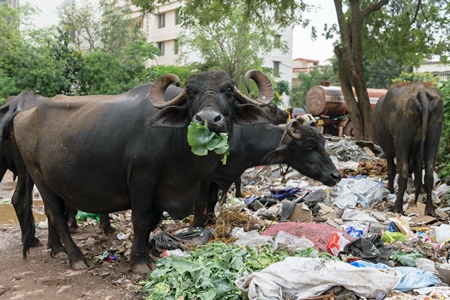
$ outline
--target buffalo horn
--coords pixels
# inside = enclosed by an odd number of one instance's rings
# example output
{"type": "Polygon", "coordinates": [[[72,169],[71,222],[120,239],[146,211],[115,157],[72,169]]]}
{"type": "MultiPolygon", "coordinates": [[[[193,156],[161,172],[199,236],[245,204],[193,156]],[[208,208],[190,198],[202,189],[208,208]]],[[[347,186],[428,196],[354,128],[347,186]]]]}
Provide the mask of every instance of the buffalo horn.
{"type": "Polygon", "coordinates": [[[153,106],[160,109],[170,106],[175,106],[183,104],[186,100],[185,93],[185,88],[179,95],[172,99],[168,101],[164,101],[164,95],[165,91],[169,85],[173,83],[177,86],[181,85],[180,84],[180,80],[177,75],[173,74],[166,74],[159,77],[154,83],[150,91],[150,101],[153,106]]]}
{"type": "Polygon", "coordinates": [[[293,119],[286,125],[286,131],[288,135],[295,139],[299,140],[301,137],[300,128],[300,124],[297,120],[293,119]]]}
{"type": "Polygon", "coordinates": [[[244,95],[235,87],[235,92],[239,101],[244,102],[248,102],[259,105],[264,104],[269,104],[274,97],[274,90],[269,78],[261,72],[257,70],[249,70],[244,77],[245,84],[248,91],[250,91],[249,84],[249,78],[253,79],[258,86],[259,94],[258,99],[253,99],[244,95]]]}

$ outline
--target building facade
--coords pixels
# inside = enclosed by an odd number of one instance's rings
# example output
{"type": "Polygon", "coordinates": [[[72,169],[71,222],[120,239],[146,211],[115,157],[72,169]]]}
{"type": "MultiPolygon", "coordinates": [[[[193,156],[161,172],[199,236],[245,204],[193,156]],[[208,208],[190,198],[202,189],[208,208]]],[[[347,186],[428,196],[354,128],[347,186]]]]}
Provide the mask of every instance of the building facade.
{"type": "MultiPolygon", "coordinates": [[[[147,66],[160,65],[173,65],[182,64],[178,60],[180,56],[181,50],[176,47],[177,38],[180,34],[182,29],[179,21],[178,14],[181,3],[177,1],[158,6],[158,12],[154,14],[149,14],[143,19],[137,7],[131,6],[133,12],[132,16],[139,22],[139,25],[145,34],[148,42],[153,43],[160,49],[161,55],[147,62],[147,66]]],[[[288,53],[282,53],[280,49],[275,49],[271,52],[266,54],[263,61],[263,66],[274,69],[275,76],[276,81],[284,80],[291,84],[292,80],[292,58],[293,28],[288,28],[277,33],[277,38],[286,43],[288,48],[288,53]]],[[[289,97],[283,94],[282,100],[285,105],[288,106],[289,97]]],[[[190,54],[189,61],[197,61],[195,54],[190,54]]]]}
{"type": "Polygon", "coordinates": [[[12,6],[16,8],[20,7],[19,6],[19,0],[0,0],[0,3],[8,3],[12,6]]]}

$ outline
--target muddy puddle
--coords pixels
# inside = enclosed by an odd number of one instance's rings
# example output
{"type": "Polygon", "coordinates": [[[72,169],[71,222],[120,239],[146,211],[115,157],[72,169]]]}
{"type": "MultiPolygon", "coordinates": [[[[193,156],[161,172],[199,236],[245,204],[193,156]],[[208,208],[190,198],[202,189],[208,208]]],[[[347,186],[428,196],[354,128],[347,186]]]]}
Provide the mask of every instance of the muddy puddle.
{"type": "MultiPolygon", "coordinates": [[[[11,203],[11,198],[14,192],[16,185],[16,181],[14,181],[12,173],[8,171],[5,175],[3,179],[0,184],[0,225],[9,224],[19,224],[12,204],[11,203]]],[[[35,218],[36,223],[47,220],[44,213],[44,209],[42,200],[36,188],[34,188],[33,195],[33,214],[35,218]]]]}

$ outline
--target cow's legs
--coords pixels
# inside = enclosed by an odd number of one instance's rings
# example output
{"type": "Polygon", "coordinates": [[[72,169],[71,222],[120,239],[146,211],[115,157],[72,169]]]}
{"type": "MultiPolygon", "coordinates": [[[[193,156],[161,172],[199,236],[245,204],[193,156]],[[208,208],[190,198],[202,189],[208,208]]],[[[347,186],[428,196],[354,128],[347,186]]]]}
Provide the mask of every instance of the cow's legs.
{"type": "Polygon", "coordinates": [[[431,120],[429,120],[426,136],[426,143],[424,149],[424,161],[425,169],[424,186],[427,197],[425,210],[425,214],[433,216],[435,215],[435,207],[434,207],[431,194],[434,186],[434,177],[433,173],[435,165],[435,161],[438,150],[439,143],[442,130],[442,119],[435,116],[442,116],[443,112],[442,103],[438,107],[434,107],[434,114],[431,120]]]}
{"type": "Polygon", "coordinates": [[[241,189],[241,185],[242,181],[241,180],[241,176],[240,176],[234,181],[235,185],[235,196],[239,198],[244,196],[243,195],[241,189]]]}
{"type": "Polygon", "coordinates": [[[386,155],[387,164],[388,182],[388,189],[391,194],[394,194],[394,181],[396,173],[396,167],[394,163],[394,156],[390,155],[386,155]]]}
{"type": "Polygon", "coordinates": [[[415,196],[415,203],[417,203],[417,201],[422,189],[422,166],[419,165],[418,159],[414,159],[413,162],[412,169],[413,167],[414,176],[415,196]]]}
{"type": "Polygon", "coordinates": [[[32,212],[32,192],[34,184],[29,174],[25,167],[19,170],[18,181],[11,200],[21,228],[23,247],[23,256],[25,257],[30,247],[34,247],[42,245],[39,240],[35,236],[35,223],[34,218],[32,212]]]}
{"type": "Polygon", "coordinates": [[[151,272],[155,267],[154,260],[149,255],[149,237],[150,233],[157,225],[160,221],[162,214],[162,212],[148,205],[145,207],[140,207],[132,208],[132,220],[134,232],[134,237],[130,257],[130,267],[134,273],[143,274],[151,272]]]}
{"type": "Polygon", "coordinates": [[[415,135],[415,131],[409,129],[413,127],[409,127],[408,130],[401,131],[399,135],[402,138],[398,138],[395,142],[395,149],[397,161],[398,177],[398,188],[396,201],[394,207],[394,212],[399,213],[403,213],[403,199],[406,189],[407,185],[407,181],[410,174],[409,163],[410,158],[415,135]]]}
{"type": "Polygon", "coordinates": [[[213,218],[214,206],[216,204],[218,196],[217,197],[218,189],[217,185],[209,180],[206,179],[202,181],[199,189],[199,193],[195,204],[194,211],[194,218],[193,227],[203,227],[206,225],[208,218],[213,218]],[[213,196],[215,192],[215,197],[213,196]]]}
{"type": "MultiPolygon", "coordinates": [[[[56,233],[52,230],[55,228],[63,244],[69,258],[70,264],[73,269],[84,269],[93,266],[93,262],[84,256],[81,251],[76,245],[70,235],[65,216],[65,202],[52,192],[46,185],[36,182],[36,183],[46,206],[46,212],[49,219],[49,242],[52,249],[52,254],[54,248],[59,247],[59,244],[56,238],[56,233]]],[[[61,251],[57,249],[57,251],[61,251]]]]}
{"type": "Polygon", "coordinates": [[[109,213],[105,213],[107,214],[100,214],[100,228],[103,229],[103,230],[105,234],[109,234],[115,232],[115,228],[112,227],[110,221],[109,217],[109,213]]]}
{"type": "Polygon", "coordinates": [[[68,257],[66,253],[66,251],[62,243],[59,235],[54,225],[52,224],[51,219],[51,212],[44,203],[45,208],[45,212],[48,220],[48,238],[47,247],[51,250],[50,254],[52,257],[59,258],[66,258],[68,257]]]}

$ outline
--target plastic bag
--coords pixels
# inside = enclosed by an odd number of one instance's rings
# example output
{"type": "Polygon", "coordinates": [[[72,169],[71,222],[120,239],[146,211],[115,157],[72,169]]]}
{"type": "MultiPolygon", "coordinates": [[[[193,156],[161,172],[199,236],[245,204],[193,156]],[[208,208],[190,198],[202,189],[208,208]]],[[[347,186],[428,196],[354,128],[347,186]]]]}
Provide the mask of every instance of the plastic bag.
{"type": "Polygon", "coordinates": [[[450,239],[450,225],[446,224],[443,224],[438,227],[435,227],[436,241],[441,245],[443,245],[446,241],[446,240],[450,239]]]}
{"type": "Polygon", "coordinates": [[[273,242],[273,238],[270,236],[261,236],[256,229],[248,232],[243,232],[245,231],[241,228],[236,228],[234,229],[233,230],[232,235],[238,239],[235,242],[236,245],[243,246],[254,246],[271,245],[273,242]]]}
{"type": "Polygon", "coordinates": [[[415,267],[416,265],[415,259],[416,261],[416,259],[421,257],[421,255],[416,253],[408,253],[401,251],[396,251],[391,255],[391,259],[394,260],[398,261],[404,266],[411,267],[415,267]]]}
{"type": "Polygon", "coordinates": [[[400,283],[395,287],[395,290],[404,291],[408,291],[412,290],[426,287],[440,283],[439,278],[430,272],[416,268],[410,267],[398,267],[392,268],[384,264],[380,263],[374,264],[369,262],[361,261],[354,262],[349,263],[356,267],[374,268],[384,270],[389,272],[391,270],[395,270],[400,271],[402,275],[400,283]]]}
{"type": "Polygon", "coordinates": [[[303,236],[299,238],[299,237],[296,236],[288,233],[284,231],[279,231],[277,235],[275,236],[274,241],[272,247],[273,249],[277,249],[280,244],[285,244],[286,246],[295,248],[297,250],[305,249],[306,248],[314,247],[314,243],[308,239],[303,236]]]}
{"type": "Polygon", "coordinates": [[[98,214],[85,212],[78,210],[78,211],[75,217],[76,217],[77,223],[78,223],[87,219],[88,218],[92,219],[93,220],[97,221],[98,224],[100,221],[100,215],[98,214]]]}
{"type": "Polygon", "coordinates": [[[327,248],[329,253],[335,256],[336,256],[344,249],[346,245],[350,243],[350,240],[346,239],[341,232],[335,232],[331,237],[328,243],[327,248]]]}
{"type": "Polygon", "coordinates": [[[390,244],[396,241],[400,241],[405,242],[408,240],[401,232],[395,232],[385,231],[382,237],[382,240],[386,243],[390,244]]]}

